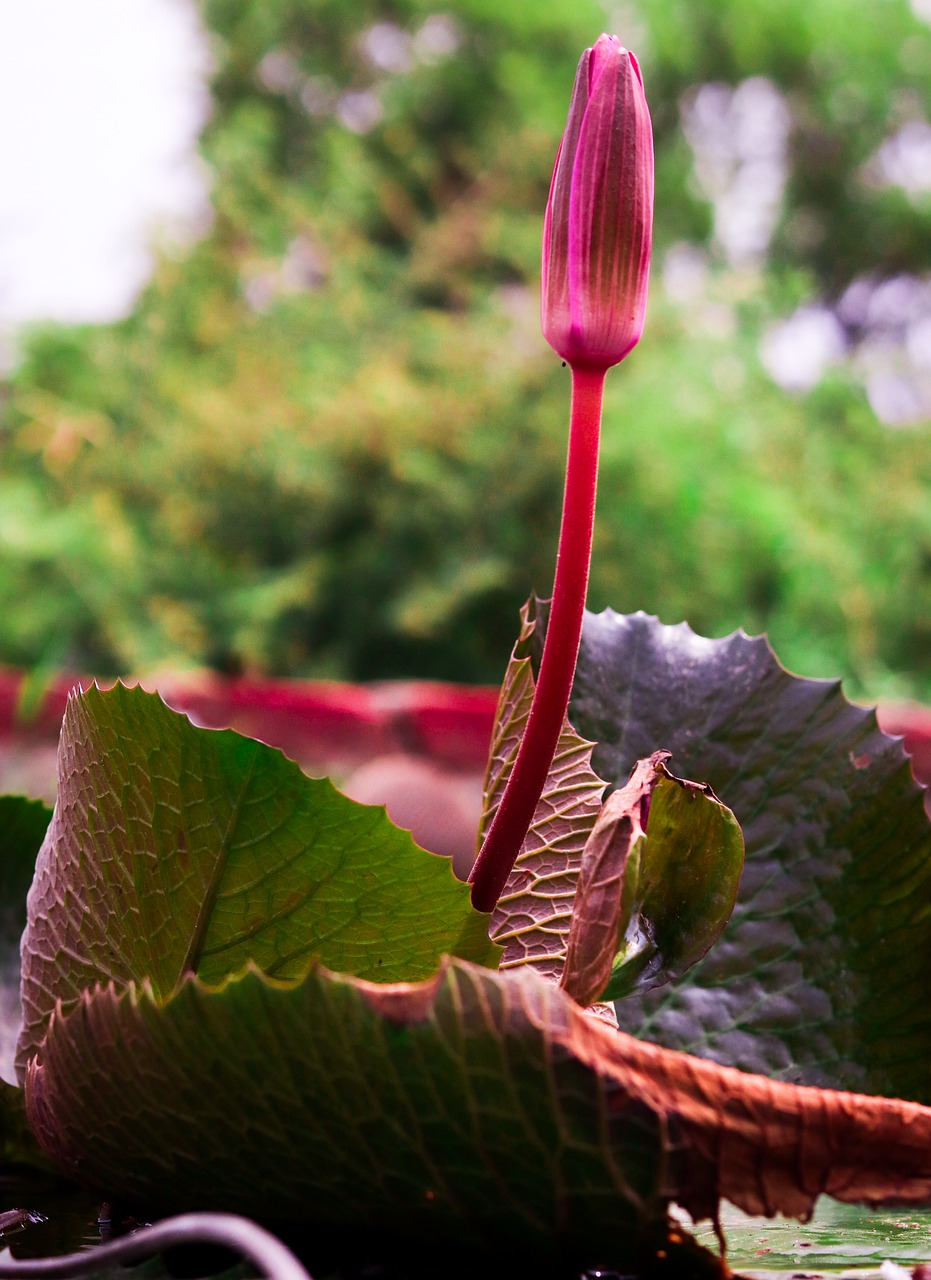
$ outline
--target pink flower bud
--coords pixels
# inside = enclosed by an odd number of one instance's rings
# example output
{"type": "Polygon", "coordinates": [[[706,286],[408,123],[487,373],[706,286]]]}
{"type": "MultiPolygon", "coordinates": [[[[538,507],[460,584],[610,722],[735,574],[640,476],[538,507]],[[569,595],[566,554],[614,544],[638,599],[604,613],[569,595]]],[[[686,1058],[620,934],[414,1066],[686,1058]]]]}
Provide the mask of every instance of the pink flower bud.
{"type": "Polygon", "coordinates": [[[616,36],[604,35],[580,59],[565,130],[556,159],[544,224],[542,270],[542,328],[547,341],[570,366],[604,370],[622,360],[640,339],[644,323],[652,242],[654,183],[652,129],[639,64],[616,36]]]}

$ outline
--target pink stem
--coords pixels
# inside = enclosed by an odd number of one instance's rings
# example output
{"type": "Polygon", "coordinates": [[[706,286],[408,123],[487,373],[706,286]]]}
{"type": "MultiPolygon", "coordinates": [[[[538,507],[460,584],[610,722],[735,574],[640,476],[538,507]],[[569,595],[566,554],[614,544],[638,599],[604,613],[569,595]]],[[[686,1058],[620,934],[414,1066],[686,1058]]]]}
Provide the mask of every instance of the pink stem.
{"type": "Polygon", "coordinates": [[[572,402],[564,502],[552,601],[539,674],[528,719],[513,768],[471,874],[473,907],[489,913],[495,906],[521,849],[549,773],[568,706],[579,648],[590,564],[596,498],[599,439],[605,369],[573,368],[572,373],[572,402]]]}

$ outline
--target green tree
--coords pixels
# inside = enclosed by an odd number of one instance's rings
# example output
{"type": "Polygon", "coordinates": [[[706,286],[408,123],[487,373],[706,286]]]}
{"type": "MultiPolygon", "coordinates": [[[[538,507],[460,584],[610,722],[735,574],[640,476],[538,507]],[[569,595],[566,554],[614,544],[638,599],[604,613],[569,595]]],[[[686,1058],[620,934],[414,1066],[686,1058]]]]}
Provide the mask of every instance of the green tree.
{"type": "MultiPolygon", "coordinates": [[[[0,660],[23,664],[52,659],[80,669],[137,670],[168,662],[357,678],[403,675],[498,680],[522,599],[551,584],[569,381],[538,335],[539,234],[549,177],[578,54],[606,24],[599,4],[459,1],[439,12],[420,0],[349,4],[328,0],[203,0],[203,18],[214,39],[213,113],[202,140],[216,210],[210,232],[180,258],[164,257],[130,318],[110,326],[34,331],[4,393],[0,441],[0,660]]],[[[738,625],[769,630],[784,661],[807,674],[846,674],[855,692],[931,694],[931,449],[920,425],[893,432],[874,418],[855,367],[844,362],[803,396],[775,386],[759,359],[768,328],[809,299],[834,304],[853,280],[922,272],[931,238],[931,203],[869,176],[878,148],[906,122],[927,116],[931,34],[901,0],[873,0],[855,16],[836,0],[757,5],[645,0],[616,25],[642,55],[658,145],[654,292],[642,347],[610,379],[591,605],[648,610],[717,635],[738,625]],[[786,112],[785,189],[777,190],[762,253],[738,260],[723,241],[684,126],[702,85],[761,85],[786,112]],[[690,292],[663,287],[664,271],[686,242],[701,268],[690,292]]],[[[726,186],[735,162],[723,159],[717,179],[726,186]]]]}

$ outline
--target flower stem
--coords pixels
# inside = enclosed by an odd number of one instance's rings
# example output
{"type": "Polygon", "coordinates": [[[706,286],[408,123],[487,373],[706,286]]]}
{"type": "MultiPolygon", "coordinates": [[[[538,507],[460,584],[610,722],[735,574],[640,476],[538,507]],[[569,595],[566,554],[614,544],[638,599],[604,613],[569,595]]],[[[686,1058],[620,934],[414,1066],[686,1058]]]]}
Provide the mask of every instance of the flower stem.
{"type": "Polygon", "coordinates": [[[568,706],[580,641],[591,555],[596,498],[599,440],[605,369],[573,368],[571,414],[564,502],[551,607],[538,678],[526,726],[510,776],[470,876],[472,905],[481,912],[494,909],[522,846],[547,779],[568,706]]]}

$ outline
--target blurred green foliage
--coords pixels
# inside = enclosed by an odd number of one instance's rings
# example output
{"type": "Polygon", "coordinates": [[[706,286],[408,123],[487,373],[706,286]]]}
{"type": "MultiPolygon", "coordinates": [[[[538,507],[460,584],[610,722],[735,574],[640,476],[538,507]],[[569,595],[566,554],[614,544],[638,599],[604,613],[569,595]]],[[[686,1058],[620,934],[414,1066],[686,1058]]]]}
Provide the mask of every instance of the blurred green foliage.
{"type": "Polygon", "coordinates": [[[212,117],[202,140],[216,209],[210,232],[180,255],[165,254],[130,318],[109,326],[34,330],[0,398],[0,661],[117,673],[173,664],[350,678],[417,676],[493,682],[500,678],[525,596],[550,587],[559,511],[570,384],[538,333],[539,237],[549,178],[579,52],[608,26],[641,52],[657,137],[657,202],[653,292],[644,342],[609,380],[591,606],[646,610],[710,633],[767,629],[783,661],[807,675],[844,674],[854,694],[931,696],[931,445],[926,424],[892,430],[875,419],[851,364],[841,363],[804,396],[787,395],[765,372],[758,353],[765,331],[806,299],[835,299],[852,280],[928,269],[931,202],[863,178],[870,158],[904,120],[929,116],[931,31],[901,0],[758,0],[644,0],[609,11],[592,0],[456,0],[439,10],[425,0],[202,0],[214,58],[212,117]],[[787,181],[767,255],[736,267],[714,240],[712,208],[695,175],[682,109],[704,82],[738,83],[768,77],[791,112],[787,181]],[[684,241],[707,254],[699,290],[678,299],[660,283],[667,252],[684,241]]]}

